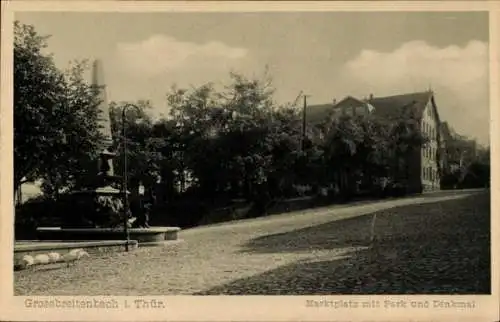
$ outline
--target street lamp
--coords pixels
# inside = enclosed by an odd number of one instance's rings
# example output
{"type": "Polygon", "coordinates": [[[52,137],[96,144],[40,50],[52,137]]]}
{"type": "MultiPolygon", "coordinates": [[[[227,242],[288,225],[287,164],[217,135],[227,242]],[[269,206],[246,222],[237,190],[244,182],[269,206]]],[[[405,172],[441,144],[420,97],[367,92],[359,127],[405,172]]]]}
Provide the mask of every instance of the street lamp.
{"type": "Polygon", "coordinates": [[[123,197],[124,203],[123,208],[124,232],[126,240],[126,251],[129,251],[129,247],[130,237],[128,226],[129,223],[128,218],[129,207],[128,202],[128,197],[127,184],[128,180],[127,163],[127,148],[126,127],[125,123],[126,117],[126,112],[129,107],[134,107],[140,114],[141,110],[138,106],[128,103],[122,107],[122,129],[123,151],[123,166],[124,166],[122,182],[123,192],[123,197]]]}

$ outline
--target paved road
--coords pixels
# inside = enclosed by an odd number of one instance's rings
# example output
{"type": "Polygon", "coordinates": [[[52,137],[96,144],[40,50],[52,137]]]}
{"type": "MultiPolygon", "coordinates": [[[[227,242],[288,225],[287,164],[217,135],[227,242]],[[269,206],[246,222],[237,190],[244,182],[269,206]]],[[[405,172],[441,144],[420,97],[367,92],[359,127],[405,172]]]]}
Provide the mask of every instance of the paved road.
{"type": "Polygon", "coordinates": [[[169,247],[142,248],[130,253],[119,253],[86,260],[73,267],[50,271],[15,272],[15,295],[141,295],[196,294],[326,294],[423,293],[480,293],[489,291],[489,193],[470,192],[458,194],[429,194],[419,197],[347,206],[338,206],[240,222],[195,228],[183,231],[180,236],[185,242],[169,247]],[[374,248],[368,248],[373,213],[377,213],[375,231],[379,241],[374,248]]]}

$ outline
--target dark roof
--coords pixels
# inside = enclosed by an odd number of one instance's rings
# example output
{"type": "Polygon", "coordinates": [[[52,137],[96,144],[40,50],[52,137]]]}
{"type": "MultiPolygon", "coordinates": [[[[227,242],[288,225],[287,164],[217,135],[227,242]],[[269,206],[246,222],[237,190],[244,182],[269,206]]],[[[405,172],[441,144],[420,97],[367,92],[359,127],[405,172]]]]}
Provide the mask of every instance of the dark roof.
{"type": "Polygon", "coordinates": [[[348,96],[346,97],[336,104],[335,104],[334,108],[338,108],[357,107],[362,106],[366,104],[364,101],[357,99],[351,96],[348,96]]]}
{"type": "Polygon", "coordinates": [[[386,117],[396,117],[404,115],[409,112],[415,113],[414,115],[418,118],[422,117],[424,109],[434,94],[430,91],[420,92],[407,94],[373,98],[368,101],[375,109],[374,111],[375,115],[386,117]]]}
{"type": "Polygon", "coordinates": [[[365,104],[364,102],[355,98],[351,96],[348,96],[343,99],[334,105],[333,103],[327,104],[314,105],[308,106],[306,113],[306,121],[311,124],[319,124],[328,119],[333,111],[338,108],[351,107],[357,107],[365,104]]]}
{"type": "Polygon", "coordinates": [[[333,104],[329,104],[311,105],[307,107],[306,112],[306,122],[312,124],[319,124],[326,120],[332,111],[333,109],[333,104]]]}
{"type": "Polygon", "coordinates": [[[386,118],[391,118],[407,116],[409,112],[419,119],[422,117],[425,108],[430,100],[433,99],[433,91],[427,91],[425,92],[420,92],[398,95],[383,97],[374,97],[366,101],[360,100],[350,96],[348,96],[334,105],[330,103],[330,104],[311,105],[307,108],[306,115],[306,121],[311,124],[319,124],[326,120],[336,108],[351,107],[357,107],[367,103],[373,106],[375,115],[386,118]]]}

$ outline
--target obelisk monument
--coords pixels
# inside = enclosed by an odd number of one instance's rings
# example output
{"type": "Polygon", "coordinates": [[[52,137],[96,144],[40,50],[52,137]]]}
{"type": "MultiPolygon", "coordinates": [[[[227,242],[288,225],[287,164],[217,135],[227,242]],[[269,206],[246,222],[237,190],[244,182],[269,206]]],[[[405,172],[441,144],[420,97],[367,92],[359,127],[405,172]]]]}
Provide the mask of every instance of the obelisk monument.
{"type": "Polygon", "coordinates": [[[104,75],[103,66],[101,60],[97,59],[93,62],[92,71],[92,86],[97,93],[98,105],[98,126],[103,139],[102,143],[99,147],[98,176],[101,180],[102,183],[106,182],[114,177],[114,173],[113,158],[115,155],[111,150],[113,143],[111,128],[110,111],[107,99],[106,88],[104,80],[104,75]]]}
{"type": "Polygon", "coordinates": [[[116,155],[112,150],[113,144],[113,140],[111,128],[110,108],[107,101],[102,62],[99,60],[94,60],[92,67],[92,76],[91,85],[96,94],[98,114],[97,119],[100,134],[102,139],[97,147],[97,151],[98,157],[88,174],[81,189],[69,193],[67,198],[72,210],[66,212],[63,222],[63,227],[67,228],[98,227],[113,227],[121,223],[121,213],[119,209],[122,204],[122,195],[121,190],[116,188],[119,183],[119,177],[114,175],[113,159],[116,155]]]}

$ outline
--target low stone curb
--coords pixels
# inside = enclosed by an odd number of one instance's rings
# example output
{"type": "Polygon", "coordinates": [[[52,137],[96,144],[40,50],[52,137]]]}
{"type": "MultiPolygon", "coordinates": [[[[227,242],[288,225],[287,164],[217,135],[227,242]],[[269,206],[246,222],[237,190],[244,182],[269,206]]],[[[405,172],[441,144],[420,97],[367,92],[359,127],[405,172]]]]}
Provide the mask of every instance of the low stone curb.
{"type": "Polygon", "coordinates": [[[142,242],[140,243],[140,247],[159,247],[157,246],[164,247],[168,247],[180,244],[184,242],[184,240],[180,239],[176,239],[178,240],[170,240],[158,241],[146,242],[142,242]]]}
{"type": "MultiPolygon", "coordinates": [[[[112,252],[125,251],[126,241],[65,241],[37,242],[15,245],[14,250],[14,270],[20,270],[41,265],[67,263],[92,255],[98,255],[112,252]],[[69,260],[71,253],[79,253],[86,254],[79,257],[76,256],[74,260],[69,260]],[[61,259],[65,256],[65,260],[61,259]],[[38,257],[38,261],[34,260],[38,257]]],[[[129,242],[129,250],[137,249],[138,243],[135,239],[129,242]]]]}
{"type": "Polygon", "coordinates": [[[20,259],[15,260],[14,265],[14,270],[20,270],[38,266],[42,265],[57,264],[62,264],[64,263],[68,265],[73,262],[77,261],[85,257],[89,257],[89,254],[81,248],[77,248],[70,251],[66,253],[52,252],[34,255],[25,255],[20,259]]]}

